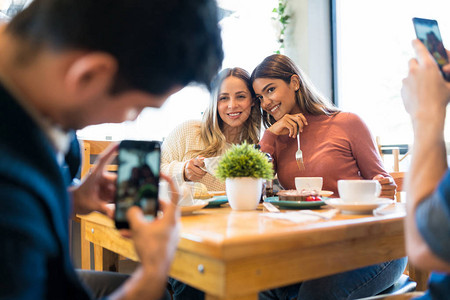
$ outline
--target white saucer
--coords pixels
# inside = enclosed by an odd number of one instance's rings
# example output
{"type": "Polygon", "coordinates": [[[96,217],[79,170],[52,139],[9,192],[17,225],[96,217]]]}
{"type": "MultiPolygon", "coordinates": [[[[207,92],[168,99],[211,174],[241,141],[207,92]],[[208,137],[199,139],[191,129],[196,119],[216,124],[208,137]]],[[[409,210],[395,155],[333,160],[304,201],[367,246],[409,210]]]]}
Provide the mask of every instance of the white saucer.
{"type": "Polygon", "coordinates": [[[324,199],[325,203],[338,209],[344,214],[358,214],[371,213],[375,209],[382,206],[387,205],[394,203],[394,200],[387,198],[378,198],[372,201],[358,202],[352,202],[344,201],[338,198],[331,198],[329,199],[324,199]]]}
{"type": "Polygon", "coordinates": [[[207,205],[208,205],[209,202],[204,200],[194,200],[192,205],[186,206],[180,206],[181,212],[182,215],[186,215],[190,214],[195,211],[201,209],[207,205]]]}
{"type": "Polygon", "coordinates": [[[388,205],[380,207],[374,210],[373,213],[376,216],[380,216],[396,214],[404,216],[405,214],[406,216],[406,204],[404,203],[398,203],[398,202],[391,205],[388,205]]]}

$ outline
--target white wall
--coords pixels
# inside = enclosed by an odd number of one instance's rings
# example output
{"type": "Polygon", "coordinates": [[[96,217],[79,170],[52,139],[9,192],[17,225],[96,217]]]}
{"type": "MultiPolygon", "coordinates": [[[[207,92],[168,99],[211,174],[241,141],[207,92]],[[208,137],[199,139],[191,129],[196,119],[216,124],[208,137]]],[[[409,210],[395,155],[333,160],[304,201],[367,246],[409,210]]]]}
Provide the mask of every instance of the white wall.
{"type": "Polygon", "coordinates": [[[324,95],[330,99],[332,98],[332,53],[331,51],[330,0],[288,0],[288,8],[292,16],[291,22],[288,26],[286,42],[286,55],[293,59],[298,65],[310,78],[316,86],[324,95]]]}

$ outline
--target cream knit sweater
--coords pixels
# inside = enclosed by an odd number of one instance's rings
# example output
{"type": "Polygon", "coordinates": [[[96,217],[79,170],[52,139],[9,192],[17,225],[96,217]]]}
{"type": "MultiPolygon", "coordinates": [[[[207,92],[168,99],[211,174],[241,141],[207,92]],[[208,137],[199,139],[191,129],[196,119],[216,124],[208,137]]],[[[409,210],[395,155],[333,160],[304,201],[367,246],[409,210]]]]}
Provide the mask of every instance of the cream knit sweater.
{"type": "MultiPolygon", "coordinates": [[[[174,181],[180,185],[185,182],[183,175],[183,171],[187,161],[195,157],[190,151],[203,149],[207,147],[200,139],[200,133],[199,135],[201,121],[195,120],[191,120],[178,125],[167,137],[162,144],[161,171],[166,174],[172,177],[174,181]]],[[[199,181],[207,186],[208,191],[225,191],[225,183],[208,173],[199,181]]]]}

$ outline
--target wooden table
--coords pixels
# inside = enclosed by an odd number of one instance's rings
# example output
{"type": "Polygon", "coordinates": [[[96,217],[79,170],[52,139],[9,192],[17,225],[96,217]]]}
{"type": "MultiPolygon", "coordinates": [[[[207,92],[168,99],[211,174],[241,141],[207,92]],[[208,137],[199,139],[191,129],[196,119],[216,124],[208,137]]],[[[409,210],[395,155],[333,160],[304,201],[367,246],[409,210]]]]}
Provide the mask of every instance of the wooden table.
{"type": "MultiPolygon", "coordinates": [[[[332,220],[297,223],[268,217],[262,210],[239,212],[223,208],[203,209],[192,214],[181,218],[181,238],[170,273],[171,276],[205,292],[207,299],[257,299],[258,292],[264,290],[345,271],[405,256],[403,219],[401,215],[380,216],[362,215],[337,215],[332,220]]],[[[102,248],[106,248],[116,253],[134,260],[138,260],[131,241],[123,238],[114,228],[113,221],[97,213],[84,216],[80,216],[82,233],[87,241],[83,246],[82,257],[83,268],[90,268],[89,241],[94,244],[96,270],[107,269],[108,257],[102,257],[102,248]]]]}

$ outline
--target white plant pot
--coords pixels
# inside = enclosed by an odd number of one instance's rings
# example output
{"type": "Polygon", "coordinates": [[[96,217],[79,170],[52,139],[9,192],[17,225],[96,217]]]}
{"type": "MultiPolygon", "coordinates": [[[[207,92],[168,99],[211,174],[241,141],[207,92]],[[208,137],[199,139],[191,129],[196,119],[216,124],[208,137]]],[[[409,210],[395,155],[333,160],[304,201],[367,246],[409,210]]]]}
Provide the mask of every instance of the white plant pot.
{"type": "Polygon", "coordinates": [[[228,200],[230,205],[233,210],[253,210],[257,207],[261,197],[263,179],[259,178],[247,177],[239,177],[235,178],[226,178],[226,192],[228,200]]]}

